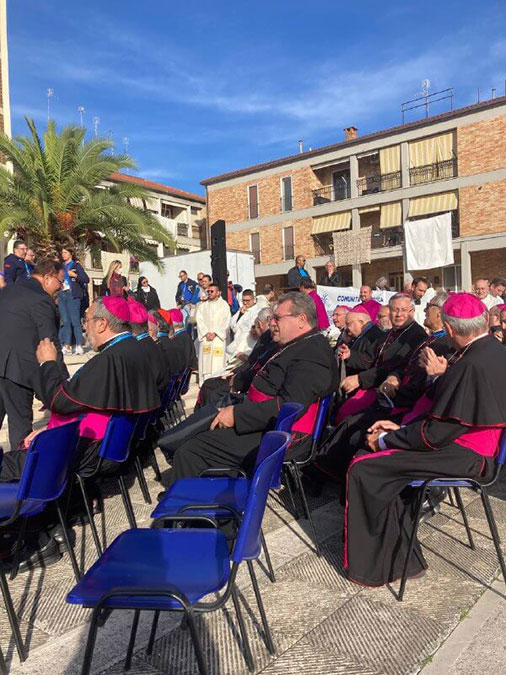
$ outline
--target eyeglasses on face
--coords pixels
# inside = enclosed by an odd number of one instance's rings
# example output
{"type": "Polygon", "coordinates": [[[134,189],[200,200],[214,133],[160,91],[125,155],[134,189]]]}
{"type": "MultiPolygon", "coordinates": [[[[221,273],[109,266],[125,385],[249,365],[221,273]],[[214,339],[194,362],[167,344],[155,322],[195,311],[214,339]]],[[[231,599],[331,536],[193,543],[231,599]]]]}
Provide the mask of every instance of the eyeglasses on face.
{"type": "Polygon", "coordinates": [[[290,313],[288,313],[286,314],[281,315],[277,314],[272,314],[270,318],[272,320],[276,322],[278,322],[282,319],[288,317],[293,317],[297,316],[290,313]]]}

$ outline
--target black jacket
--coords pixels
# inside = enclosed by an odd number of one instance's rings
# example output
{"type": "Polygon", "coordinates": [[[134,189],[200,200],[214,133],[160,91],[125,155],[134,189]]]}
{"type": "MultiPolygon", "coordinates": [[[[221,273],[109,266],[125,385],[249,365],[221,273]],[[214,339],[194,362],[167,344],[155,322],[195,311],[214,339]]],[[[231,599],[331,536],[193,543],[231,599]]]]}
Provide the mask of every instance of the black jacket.
{"type": "Polygon", "coordinates": [[[335,272],[329,277],[327,272],[324,272],[318,281],[319,285],[331,287],[339,287],[341,282],[341,278],[339,273],[335,272]]]}
{"type": "Polygon", "coordinates": [[[81,264],[77,261],[73,261],[73,265],[70,269],[76,272],[77,277],[70,277],[70,289],[72,293],[72,297],[82,299],[86,294],[86,286],[89,282],[89,277],[84,270],[81,264]]]}
{"type": "MultiPolygon", "coordinates": [[[[107,284],[107,277],[104,277],[101,284],[100,289],[100,296],[109,296],[110,294],[110,290],[107,284]]],[[[124,286],[128,286],[128,282],[125,276],[122,276],[123,287],[124,286]]],[[[124,293],[125,300],[127,297],[127,293],[124,293]]]]}
{"type": "Polygon", "coordinates": [[[53,341],[59,352],[59,368],[62,378],[69,376],[62,357],[58,337],[59,320],[54,300],[47,294],[36,279],[10,284],[0,292],[0,315],[2,319],[0,326],[0,376],[40,393],[40,367],[35,357],[35,353],[40,340],[47,337],[53,341]]]}
{"type": "Polygon", "coordinates": [[[144,305],[148,311],[159,309],[161,306],[159,298],[156,290],[151,285],[149,292],[144,292],[140,286],[135,293],[135,297],[137,301],[144,305]]]}
{"type": "Polygon", "coordinates": [[[372,367],[377,351],[379,344],[386,339],[386,334],[378,328],[379,327],[371,322],[366,327],[365,331],[349,345],[350,351],[350,356],[345,362],[345,366],[346,376],[355,375],[372,367]]]}
{"type": "MultiPolygon", "coordinates": [[[[301,276],[298,266],[294,266],[288,271],[287,276],[287,286],[292,289],[299,289],[302,279],[305,278],[302,274],[301,276]]],[[[309,279],[309,274],[308,277],[309,279]]]]}
{"type": "Polygon", "coordinates": [[[197,282],[189,278],[185,282],[180,281],[178,285],[175,297],[176,304],[183,306],[189,302],[184,298],[183,291],[183,285],[185,284],[193,297],[197,288],[197,282]]]}
{"type": "Polygon", "coordinates": [[[27,269],[24,260],[13,253],[7,256],[4,261],[4,277],[6,284],[11,284],[17,281],[27,281],[28,279],[27,269]]]}

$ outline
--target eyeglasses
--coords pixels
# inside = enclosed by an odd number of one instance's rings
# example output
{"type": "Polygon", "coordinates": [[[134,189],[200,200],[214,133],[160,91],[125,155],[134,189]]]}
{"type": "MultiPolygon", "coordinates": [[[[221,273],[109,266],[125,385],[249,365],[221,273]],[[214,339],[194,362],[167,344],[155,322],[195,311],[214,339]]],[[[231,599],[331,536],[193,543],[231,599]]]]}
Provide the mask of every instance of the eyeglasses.
{"type": "Polygon", "coordinates": [[[86,324],[91,321],[101,320],[101,317],[88,317],[86,316],[84,320],[84,321],[86,324]]]}
{"type": "Polygon", "coordinates": [[[278,322],[283,318],[290,317],[294,317],[298,315],[294,315],[289,313],[284,315],[272,314],[270,318],[270,319],[276,322],[278,322]]]}
{"type": "Polygon", "coordinates": [[[64,281],[57,276],[55,275],[48,275],[50,276],[56,280],[59,284],[61,286],[63,285],[64,281]]]}
{"type": "Polygon", "coordinates": [[[391,308],[392,315],[393,314],[397,314],[401,315],[408,314],[414,310],[411,308],[391,308]]]}

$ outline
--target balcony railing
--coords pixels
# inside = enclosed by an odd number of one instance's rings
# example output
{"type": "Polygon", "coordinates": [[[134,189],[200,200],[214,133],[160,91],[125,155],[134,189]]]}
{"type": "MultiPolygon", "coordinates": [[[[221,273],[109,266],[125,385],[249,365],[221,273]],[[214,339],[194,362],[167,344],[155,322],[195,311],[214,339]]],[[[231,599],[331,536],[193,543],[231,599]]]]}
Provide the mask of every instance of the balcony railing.
{"type": "Polygon", "coordinates": [[[331,202],[344,200],[350,197],[350,190],[348,185],[329,185],[313,190],[313,205],[318,205],[331,202]]]}
{"type": "Polygon", "coordinates": [[[452,159],[439,162],[410,169],[410,185],[417,185],[451,178],[457,176],[457,158],[452,158],[452,159]]]}
{"type": "Polygon", "coordinates": [[[179,223],[178,221],[177,226],[177,235],[180,236],[188,237],[188,224],[186,223],[179,223]]]}
{"type": "MultiPolygon", "coordinates": [[[[398,227],[386,228],[373,233],[371,245],[372,249],[387,248],[404,244],[404,228],[400,226],[398,227]]],[[[456,210],[451,212],[451,221],[452,239],[457,239],[460,235],[459,212],[456,210]]],[[[418,219],[423,219],[430,216],[424,215],[418,219]]],[[[412,219],[416,221],[418,218],[412,219]]]]}
{"type": "Polygon", "coordinates": [[[383,174],[377,174],[359,178],[357,181],[358,192],[359,196],[397,189],[401,187],[401,172],[399,171],[383,174]]]}

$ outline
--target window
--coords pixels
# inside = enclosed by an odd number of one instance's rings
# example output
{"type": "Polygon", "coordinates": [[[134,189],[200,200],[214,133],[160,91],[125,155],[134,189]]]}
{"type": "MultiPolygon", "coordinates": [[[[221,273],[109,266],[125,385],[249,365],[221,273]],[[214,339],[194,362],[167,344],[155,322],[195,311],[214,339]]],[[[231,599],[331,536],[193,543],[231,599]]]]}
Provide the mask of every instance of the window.
{"type": "Polygon", "coordinates": [[[292,211],[292,180],[291,176],[281,178],[281,211],[292,211]]]}
{"type": "Polygon", "coordinates": [[[192,205],[191,210],[191,214],[194,215],[198,215],[198,214],[200,210],[198,207],[193,207],[192,205]]]}
{"type": "Polygon", "coordinates": [[[286,260],[292,259],[295,257],[294,246],[294,230],[293,226],[283,228],[283,259],[286,260]]]}
{"type": "Polygon", "coordinates": [[[255,264],[261,264],[260,239],[260,233],[250,233],[250,249],[253,254],[255,264]]]}
{"type": "Polygon", "coordinates": [[[161,202],[161,214],[162,216],[167,218],[172,219],[174,218],[173,210],[172,206],[164,202],[161,202]]]}
{"type": "Polygon", "coordinates": [[[258,185],[252,185],[248,187],[248,218],[251,219],[258,218],[259,216],[258,190],[258,185]]]}
{"type": "Polygon", "coordinates": [[[458,291],[461,289],[462,282],[461,281],[461,265],[454,265],[443,268],[443,290],[458,291]]]}

